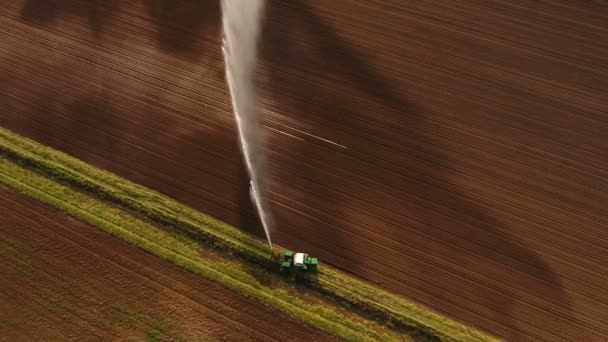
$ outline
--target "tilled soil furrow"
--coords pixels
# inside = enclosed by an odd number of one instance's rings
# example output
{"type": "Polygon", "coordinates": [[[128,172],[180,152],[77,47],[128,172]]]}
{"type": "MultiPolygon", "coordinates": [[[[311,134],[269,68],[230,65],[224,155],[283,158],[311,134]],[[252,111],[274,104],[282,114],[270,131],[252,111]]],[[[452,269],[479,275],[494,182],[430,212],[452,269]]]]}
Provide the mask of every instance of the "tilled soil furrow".
{"type": "MultiPolygon", "coordinates": [[[[279,224],[273,240],[292,249],[309,251],[327,262],[463,321],[488,330],[510,340],[573,340],[598,341],[608,334],[605,285],[608,212],[603,203],[608,201],[607,84],[608,12],[604,4],[560,1],[415,2],[368,0],[353,1],[286,1],[270,0],[265,18],[259,75],[263,120],[267,132],[273,207],[279,224]]],[[[0,124],[163,193],[229,223],[262,233],[250,220],[253,214],[222,68],[218,2],[114,2],[95,7],[75,0],[54,2],[46,13],[31,0],[10,0],[0,19],[0,124]]]]}

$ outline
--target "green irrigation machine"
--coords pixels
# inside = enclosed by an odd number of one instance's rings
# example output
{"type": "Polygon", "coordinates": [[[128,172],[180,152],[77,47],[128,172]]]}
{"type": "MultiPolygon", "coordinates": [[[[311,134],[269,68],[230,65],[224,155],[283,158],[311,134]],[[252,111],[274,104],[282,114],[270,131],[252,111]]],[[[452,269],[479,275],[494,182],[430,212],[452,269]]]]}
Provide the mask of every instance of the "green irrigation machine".
{"type": "Polygon", "coordinates": [[[306,272],[313,272],[317,271],[318,267],[318,260],[316,257],[312,257],[305,253],[295,253],[291,251],[285,251],[280,255],[279,260],[280,270],[283,272],[291,272],[295,271],[306,272]]]}

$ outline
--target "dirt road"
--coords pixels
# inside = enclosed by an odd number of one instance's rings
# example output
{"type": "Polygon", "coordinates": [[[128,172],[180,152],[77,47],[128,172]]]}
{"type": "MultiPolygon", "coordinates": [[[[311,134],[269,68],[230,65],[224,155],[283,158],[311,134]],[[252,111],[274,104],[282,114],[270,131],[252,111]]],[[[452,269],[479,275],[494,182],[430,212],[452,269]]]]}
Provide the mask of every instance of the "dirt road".
{"type": "Polygon", "coordinates": [[[331,340],[314,330],[292,322],[243,298],[176,267],[89,226],[0,186],[0,204],[2,211],[0,228],[0,341],[36,340],[64,340],[68,339],[89,340],[175,340],[302,341],[312,339],[331,340]]]}
{"type": "MultiPolygon", "coordinates": [[[[308,251],[328,262],[447,314],[511,340],[601,340],[608,335],[608,294],[605,277],[608,272],[608,147],[608,69],[608,8],[601,2],[539,1],[432,1],[312,1],[271,1],[267,14],[260,77],[272,168],[274,210],[281,225],[273,240],[282,245],[308,251]]],[[[262,235],[251,222],[251,208],[224,81],[218,37],[219,13],[217,1],[171,1],[167,0],[98,2],[11,0],[0,18],[0,124],[178,199],[212,215],[262,235]]]]}

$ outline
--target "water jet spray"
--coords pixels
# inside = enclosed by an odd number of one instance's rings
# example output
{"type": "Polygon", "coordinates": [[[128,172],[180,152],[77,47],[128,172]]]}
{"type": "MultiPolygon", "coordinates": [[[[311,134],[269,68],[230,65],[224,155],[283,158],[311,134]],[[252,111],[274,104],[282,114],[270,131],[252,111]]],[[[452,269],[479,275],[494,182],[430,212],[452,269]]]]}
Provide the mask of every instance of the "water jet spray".
{"type": "Polygon", "coordinates": [[[265,171],[265,157],[263,153],[263,133],[259,120],[259,114],[255,84],[255,72],[257,61],[258,38],[260,34],[265,0],[222,0],[223,51],[226,70],[226,76],[231,96],[232,105],[237,124],[241,148],[250,179],[250,195],[257,211],[271,249],[272,245],[270,234],[272,224],[272,220],[266,200],[265,171]]]}

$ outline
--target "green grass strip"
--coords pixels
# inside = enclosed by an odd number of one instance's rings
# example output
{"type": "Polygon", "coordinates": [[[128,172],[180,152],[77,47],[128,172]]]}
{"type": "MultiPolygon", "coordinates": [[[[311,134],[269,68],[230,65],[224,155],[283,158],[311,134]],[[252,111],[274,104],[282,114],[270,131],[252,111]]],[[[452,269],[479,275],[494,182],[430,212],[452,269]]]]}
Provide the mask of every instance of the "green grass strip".
{"type": "Polygon", "coordinates": [[[237,261],[226,261],[218,264],[217,260],[209,260],[201,256],[196,249],[197,244],[188,243],[178,235],[173,235],[139,219],[108,203],[47,179],[4,158],[0,158],[0,182],[23,194],[60,210],[82,221],[97,227],[119,238],[207,279],[220,284],[230,290],[281,312],[294,319],[346,340],[353,341],[390,341],[396,338],[394,334],[378,330],[353,321],[326,306],[309,304],[281,288],[270,288],[262,284],[254,277],[242,270],[242,265],[237,261]]]}
{"type": "MultiPolygon", "coordinates": [[[[168,226],[198,241],[204,241],[216,248],[268,268],[272,267],[271,255],[266,242],[243,232],[225,223],[201,213],[159,193],[128,181],[110,173],[93,167],[75,158],[17,135],[0,127],[0,152],[27,165],[43,172],[57,179],[90,191],[103,198],[135,211],[154,221],[168,226]]],[[[318,279],[310,284],[311,288],[365,312],[374,317],[379,321],[399,329],[417,332],[421,335],[446,341],[497,341],[493,337],[442,316],[428,309],[362,281],[353,278],[324,264],[320,269],[318,279]]]]}

